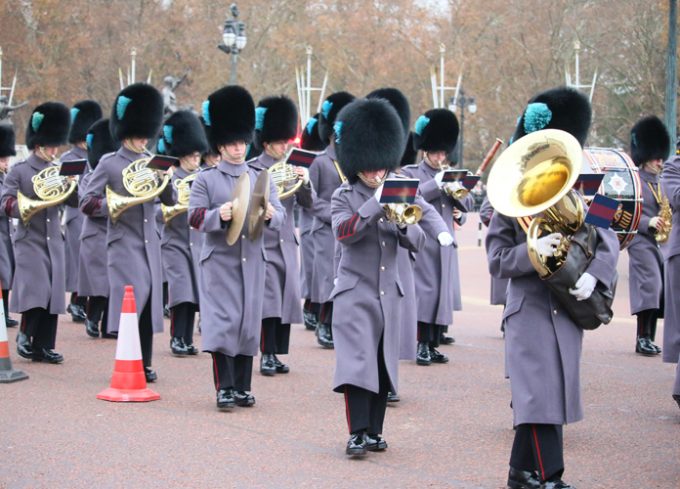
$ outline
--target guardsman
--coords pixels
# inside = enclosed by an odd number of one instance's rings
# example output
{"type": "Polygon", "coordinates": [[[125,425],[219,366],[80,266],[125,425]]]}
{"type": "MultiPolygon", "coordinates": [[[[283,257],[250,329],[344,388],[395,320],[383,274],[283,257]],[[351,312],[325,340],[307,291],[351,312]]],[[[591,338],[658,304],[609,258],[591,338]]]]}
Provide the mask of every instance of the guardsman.
{"type": "MultiPolygon", "coordinates": [[[[16,327],[19,322],[9,317],[9,291],[11,290],[15,266],[14,253],[11,237],[11,232],[10,219],[6,216],[0,213],[0,280],[2,284],[2,294],[6,324],[7,327],[16,327]]],[[[2,188],[3,182],[8,171],[11,157],[16,155],[15,144],[15,135],[13,127],[9,124],[0,124],[0,193],[2,188]]]]}
{"type": "MultiPolygon", "coordinates": [[[[289,372],[289,367],[280,361],[276,354],[287,354],[289,349],[290,331],[291,323],[303,323],[299,278],[298,247],[294,218],[294,204],[306,209],[311,208],[313,200],[312,191],[307,170],[301,167],[294,167],[296,180],[287,182],[279,191],[303,181],[300,188],[292,195],[280,201],[286,212],[286,218],[280,229],[264,228],[264,243],[266,255],[266,267],[265,292],[263,304],[260,350],[262,354],[260,364],[260,372],[267,376],[289,372]]],[[[249,162],[250,166],[260,171],[268,171],[277,163],[284,160],[288,153],[290,142],[297,134],[298,113],[294,103],[288,97],[268,97],[260,101],[256,109],[255,144],[263,151],[256,159],[249,162]]]]}
{"type": "MultiPolygon", "coordinates": [[[[107,259],[107,217],[102,215],[94,216],[85,215],[81,232],[78,274],[78,291],[79,297],[87,297],[86,316],[86,333],[93,338],[99,337],[100,331],[103,338],[116,338],[117,334],[108,332],[108,309],[109,287],[107,259]]],[[[117,151],[120,145],[112,139],[109,127],[109,119],[101,119],[93,124],[87,131],[86,140],[89,171],[81,178],[79,186],[79,195],[82,200],[86,192],[91,178],[100,161],[105,155],[117,151]]]]}
{"type": "MultiPolygon", "coordinates": [[[[311,212],[303,207],[299,207],[299,218],[298,222],[300,237],[300,257],[301,265],[300,278],[301,295],[304,300],[303,307],[303,318],[306,329],[315,331],[318,323],[321,304],[312,301],[311,294],[314,254],[314,243],[311,233],[314,217],[311,212]]],[[[301,135],[300,145],[302,149],[314,152],[321,152],[326,148],[327,142],[322,141],[319,136],[318,113],[309,119],[301,135]]]]}
{"type": "Polygon", "coordinates": [[[26,144],[31,153],[26,161],[15,164],[5,178],[0,205],[0,212],[9,217],[18,218],[18,226],[14,235],[15,257],[16,266],[10,308],[14,312],[22,313],[20,332],[17,337],[18,354],[24,358],[51,363],[63,363],[63,356],[54,351],[57,329],[58,315],[65,312],[65,253],[59,218],[60,207],[40,198],[35,190],[43,190],[38,184],[44,184],[49,192],[56,191],[62,198],[67,196],[66,205],[77,205],[77,195],[71,178],[55,178],[46,174],[58,167],[54,164],[60,146],[66,143],[70,127],[70,116],[68,108],[61,103],[47,102],[35,108],[29,119],[26,135],[26,144]],[[38,202],[30,205],[45,206],[29,219],[18,203],[19,193],[38,202]]]}
{"type": "MultiPolygon", "coordinates": [[[[101,159],[89,181],[87,190],[80,202],[81,211],[90,216],[108,216],[107,241],[107,256],[109,287],[108,330],[117,332],[119,324],[124,289],[126,285],[133,285],[139,319],[138,323],[143,361],[147,382],[154,382],[158,376],[152,368],[153,334],[163,332],[162,275],[160,240],[156,225],[154,196],[170,175],[158,175],[156,170],[147,169],[143,160],[149,156],[147,144],[158,135],[162,124],[163,104],[159,91],[148,84],[137,83],[124,88],[117,96],[114,102],[110,119],[111,135],[115,141],[121,141],[121,146],[116,152],[101,159]],[[127,187],[138,186],[141,178],[145,184],[152,183],[147,194],[128,205],[109,201],[107,195],[110,191],[122,197],[121,202],[131,197],[127,187]],[[119,206],[125,209],[115,217],[110,212],[119,206]]],[[[173,186],[166,184],[158,197],[164,205],[175,205],[173,186]]]]}
{"type": "Polygon", "coordinates": [[[385,100],[367,99],[352,102],[340,112],[334,125],[334,139],[342,171],[349,181],[335,191],[332,198],[333,233],[341,248],[336,283],[330,297],[334,304],[332,325],[336,354],[336,368],[332,389],[345,395],[345,406],[350,436],[346,446],[347,456],[363,456],[368,451],[384,451],[388,444],[382,437],[388,391],[397,392],[400,342],[400,310],[404,295],[397,263],[397,249],[402,246],[416,252],[422,245],[426,236],[417,224],[403,225],[387,221],[383,207],[379,201],[383,183],[389,172],[398,166],[404,149],[404,133],[399,117],[393,107],[385,100]]]}
{"type": "MultiPolygon", "coordinates": [[[[501,305],[505,306],[507,287],[509,280],[492,276],[490,278],[490,305],[501,305]]],[[[485,196],[479,212],[480,219],[485,226],[488,227],[494,212],[494,210],[489,201],[487,196],[485,196]]],[[[500,329],[504,334],[504,326],[502,323],[500,329]]]]}
{"type": "MultiPolygon", "coordinates": [[[[265,252],[263,234],[251,241],[246,222],[233,246],[227,243],[226,237],[235,216],[244,211],[248,203],[237,201],[234,207],[238,179],[243,175],[247,175],[253,190],[259,172],[245,164],[246,147],[252,140],[255,122],[255,106],[250,93],[241,86],[225,86],[211,94],[202,106],[202,116],[209,127],[208,140],[213,149],[221,154],[222,160],[217,166],[201,171],[192,186],[189,209],[189,224],[206,235],[200,259],[202,349],[212,354],[213,362],[212,368],[216,393],[216,402],[218,410],[229,410],[236,406],[248,407],[256,403],[251,391],[252,364],[259,345],[265,286],[265,252]]],[[[269,200],[264,217],[269,229],[279,229],[285,219],[285,211],[279,202],[275,186],[271,183],[269,200]]]]}
{"type": "MultiPolygon", "coordinates": [[[[452,321],[453,311],[461,309],[460,286],[458,271],[457,245],[454,240],[453,246],[442,247],[437,241],[428,240],[423,249],[418,255],[415,266],[415,284],[417,293],[418,329],[417,364],[428,365],[432,363],[448,363],[449,357],[437,350],[443,333],[452,321]]],[[[455,237],[455,224],[462,225],[466,219],[465,207],[461,201],[446,193],[448,184],[442,181],[443,170],[448,164],[445,156],[452,151],[456,144],[459,130],[458,122],[454,113],[446,109],[433,109],[419,117],[415,124],[414,139],[415,148],[423,151],[423,160],[417,165],[402,168],[402,174],[420,180],[419,191],[422,197],[438,211],[446,224],[450,235],[455,237]]]]}
{"type": "MultiPolygon", "coordinates": [[[[510,279],[507,291],[507,301],[504,313],[506,362],[511,387],[515,434],[510,459],[510,469],[507,483],[509,488],[568,489],[572,487],[561,480],[564,469],[562,425],[583,419],[580,380],[580,360],[582,348],[583,331],[570,317],[532,266],[527,249],[526,235],[517,220],[495,212],[491,220],[486,240],[489,270],[493,276],[510,279]]],[[[540,94],[532,99],[520,119],[512,141],[516,141],[528,133],[542,129],[558,129],[569,132],[583,145],[587,137],[591,116],[589,100],[574,89],[556,88],[540,94]]],[[[569,292],[579,300],[588,299],[598,283],[609,289],[615,280],[619,246],[615,233],[611,230],[597,229],[599,239],[592,262],[569,292]]],[[[551,234],[539,239],[537,245],[545,256],[553,256],[556,236],[551,234]]]]}
{"type": "MultiPolygon", "coordinates": [[[[66,260],[66,291],[71,293],[70,302],[67,307],[67,312],[70,313],[74,322],[86,322],[86,312],[87,298],[79,296],[77,287],[78,283],[78,272],[80,248],[80,237],[83,225],[84,216],[78,208],[66,207],[65,212],[65,227],[64,231],[66,260]]],[[[97,102],[90,100],[84,100],[76,103],[70,110],[71,114],[71,129],[69,135],[69,142],[72,146],[70,150],[63,154],[60,158],[60,162],[84,159],[88,159],[88,152],[85,139],[88,130],[94,123],[102,118],[102,109],[97,102]]]]}
{"type": "Polygon", "coordinates": [[[159,141],[164,153],[179,159],[179,165],[173,173],[172,183],[177,191],[178,203],[177,214],[162,206],[157,209],[162,214],[164,221],[161,243],[162,259],[168,285],[168,303],[170,311],[171,332],[170,349],[175,356],[198,355],[198,350],[193,343],[193,336],[195,316],[199,309],[199,286],[197,270],[203,238],[202,233],[190,227],[187,219],[188,202],[191,186],[198,174],[202,154],[207,150],[208,145],[204,130],[197,116],[190,111],[182,110],[173,113],[164,123],[159,141]]]}
{"type": "Polygon", "coordinates": [[[657,237],[665,234],[667,240],[666,229],[671,225],[670,215],[664,216],[661,210],[665,202],[666,209],[670,211],[667,200],[662,191],[659,179],[664,163],[670,152],[670,137],[663,122],[657,116],[648,116],[638,121],[631,130],[630,148],[633,161],[639,169],[639,175],[642,186],[642,213],[636,234],[627,249],[629,256],[629,294],[631,313],[637,316],[637,337],[635,351],[641,355],[652,356],[660,354],[662,350],[654,343],[658,318],[663,318],[663,257],[657,237]]]}
{"type": "Polygon", "coordinates": [[[319,117],[319,138],[328,145],[324,151],[314,159],[309,171],[311,182],[316,194],[311,212],[314,216],[310,236],[314,243],[314,254],[311,291],[311,301],[321,304],[316,331],[317,342],[324,348],[333,348],[333,341],[331,324],[333,304],[329,297],[334,285],[335,273],[335,240],[332,229],[331,206],[331,198],[334,192],[346,179],[339,164],[332,135],[335,119],[342,108],[354,100],[354,96],[346,92],[336,92],[327,97],[323,103],[319,117]]]}

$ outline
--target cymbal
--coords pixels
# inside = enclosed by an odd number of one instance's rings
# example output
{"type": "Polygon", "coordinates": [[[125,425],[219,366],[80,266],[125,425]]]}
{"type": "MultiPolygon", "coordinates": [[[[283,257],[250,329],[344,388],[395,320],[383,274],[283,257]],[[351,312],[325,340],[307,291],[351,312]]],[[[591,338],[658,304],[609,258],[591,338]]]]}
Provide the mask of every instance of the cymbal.
{"type": "Polygon", "coordinates": [[[255,185],[250,205],[248,220],[249,238],[252,240],[256,240],[261,236],[264,225],[266,211],[269,200],[269,193],[270,189],[269,180],[270,176],[268,171],[262,171],[258,176],[255,185]]]}
{"type": "Polygon", "coordinates": [[[226,237],[227,244],[231,246],[237,242],[244,226],[250,199],[250,178],[247,172],[240,176],[234,188],[232,203],[233,203],[232,212],[232,217],[226,237]]]}

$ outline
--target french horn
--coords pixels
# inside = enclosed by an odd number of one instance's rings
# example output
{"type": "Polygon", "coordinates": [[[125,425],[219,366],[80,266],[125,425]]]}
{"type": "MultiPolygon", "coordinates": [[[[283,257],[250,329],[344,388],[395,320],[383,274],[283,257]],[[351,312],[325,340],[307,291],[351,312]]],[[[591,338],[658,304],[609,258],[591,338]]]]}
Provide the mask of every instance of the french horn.
{"type": "Polygon", "coordinates": [[[291,149],[284,158],[271,166],[268,170],[268,172],[272,181],[276,186],[279,200],[285,200],[291,197],[299,190],[303,183],[303,181],[295,171],[295,166],[285,163],[293,150],[291,149]]]}
{"type": "Polygon", "coordinates": [[[191,184],[198,177],[198,171],[197,171],[181,179],[174,180],[173,185],[177,192],[177,204],[170,206],[166,206],[165,204],[161,204],[161,210],[164,223],[167,223],[176,217],[188,211],[191,184]]]}
{"type": "Polygon", "coordinates": [[[17,194],[17,201],[20,217],[24,224],[27,225],[33,216],[44,209],[58,205],[67,200],[75,190],[77,186],[77,180],[66,177],[59,174],[60,169],[56,166],[50,166],[45,168],[31,178],[34,193],[37,195],[38,199],[32,199],[19,192],[17,194]]]}

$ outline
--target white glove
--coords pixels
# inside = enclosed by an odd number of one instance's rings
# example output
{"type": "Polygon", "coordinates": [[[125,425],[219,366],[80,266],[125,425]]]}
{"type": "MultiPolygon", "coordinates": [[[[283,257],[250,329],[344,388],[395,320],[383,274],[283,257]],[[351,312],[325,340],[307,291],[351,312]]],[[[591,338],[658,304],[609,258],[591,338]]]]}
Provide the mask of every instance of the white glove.
{"type": "Polygon", "coordinates": [[[308,186],[310,182],[309,173],[308,169],[305,168],[303,169],[304,173],[302,178],[303,182],[303,185],[308,186]]]}
{"type": "Polygon", "coordinates": [[[582,301],[588,299],[592,294],[594,290],[597,283],[597,279],[589,273],[585,272],[577,281],[573,289],[569,289],[569,293],[574,296],[575,296],[578,301],[582,301]]]}
{"type": "Polygon", "coordinates": [[[374,196],[376,200],[380,203],[381,196],[384,184],[381,184],[376,190],[374,196]]]}
{"type": "Polygon", "coordinates": [[[439,244],[443,247],[451,246],[453,244],[454,240],[452,236],[449,232],[441,232],[437,237],[439,244]]]}
{"type": "Polygon", "coordinates": [[[556,249],[559,245],[561,241],[561,233],[552,233],[548,235],[538,239],[536,248],[539,254],[545,257],[550,257],[554,256],[556,249]]]}
{"type": "Polygon", "coordinates": [[[435,175],[434,179],[439,189],[440,187],[440,190],[443,186],[442,180],[444,175],[444,170],[440,171],[435,175]]]}

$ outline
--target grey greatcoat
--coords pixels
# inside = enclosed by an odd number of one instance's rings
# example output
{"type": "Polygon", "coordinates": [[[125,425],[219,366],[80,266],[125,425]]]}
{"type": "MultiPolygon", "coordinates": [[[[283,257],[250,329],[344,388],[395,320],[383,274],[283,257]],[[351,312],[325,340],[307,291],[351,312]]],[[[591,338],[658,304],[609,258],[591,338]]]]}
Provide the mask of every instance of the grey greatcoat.
{"type": "MultiPolygon", "coordinates": [[[[0,213],[0,280],[2,289],[7,290],[12,288],[12,283],[15,267],[14,251],[11,236],[11,227],[10,218],[0,213]]],[[[0,192],[2,191],[5,173],[0,173],[0,192]]]]}
{"type": "Polygon", "coordinates": [[[311,301],[319,303],[327,302],[334,286],[335,270],[335,240],[332,229],[331,206],[331,199],[334,192],[342,183],[341,179],[334,163],[337,158],[334,146],[330,145],[314,159],[309,171],[310,180],[316,194],[311,211],[314,217],[310,236],[314,243],[314,253],[311,292],[311,301]]]}
{"type": "Polygon", "coordinates": [[[629,293],[631,314],[635,314],[648,309],[659,309],[662,305],[663,283],[663,256],[660,248],[656,241],[655,236],[649,226],[650,219],[658,215],[660,207],[649,185],[656,191],[661,188],[657,176],[640,169],[639,174],[641,182],[643,203],[642,204],[642,214],[637,232],[627,249],[629,256],[629,293]]]}
{"type": "MultiPolygon", "coordinates": [[[[16,268],[10,305],[10,311],[21,313],[33,308],[47,309],[52,314],[63,314],[65,310],[65,267],[64,246],[59,217],[59,206],[52,206],[35,214],[26,226],[20,218],[17,200],[17,192],[21,192],[26,197],[39,200],[33,189],[32,177],[52,164],[46,162],[32,153],[26,161],[15,164],[5,178],[0,204],[0,208],[5,215],[19,219],[14,238],[14,245],[16,268]]],[[[77,194],[75,190],[65,204],[70,205],[77,205],[77,194]]]]}
{"type": "MultiPolygon", "coordinates": [[[[490,278],[490,305],[505,305],[506,299],[507,288],[509,280],[492,276],[490,278]]],[[[494,212],[494,210],[489,201],[487,196],[485,196],[479,212],[480,219],[484,225],[488,227],[494,212]]]]}
{"type": "MultiPolygon", "coordinates": [[[[235,165],[221,160],[217,167],[202,170],[192,186],[189,213],[189,224],[206,234],[200,259],[202,347],[204,351],[221,353],[230,356],[242,355],[255,356],[259,348],[264,291],[265,265],[264,233],[259,239],[252,241],[246,236],[247,220],[241,236],[233,246],[227,245],[226,238],[229,222],[223,223],[220,218],[219,209],[224,203],[232,201],[234,188],[239,176],[248,171],[252,190],[259,172],[245,164],[235,165]]],[[[270,183],[270,201],[277,211],[266,226],[275,230],[280,228],[286,217],[285,212],[278,199],[275,187],[270,183]]]]}
{"type": "MultiPolygon", "coordinates": [[[[440,247],[436,240],[427,240],[421,252],[417,256],[415,267],[415,280],[417,296],[418,321],[430,324],[447,325],[452,323],[453,311],[462,309],[457,248],[457,243],[449,247],[440,247]]],[[[438,172],[430,166],[423,160],[420,164],[407,166],[402,169],[402,173],[407,176],[420,179],[419,192],[423,198],[428,202],[439,212],[447,226],[448,230],[455,239],[455,229],[454,222],[460,225],[464,224],[467,218],[466,212],[458,221],[453,219],[454,199],[444,194],[438,187],[434,177],[438,172]]]]}
{"type": "MultiPolygon", "coordinates": [[[[155,220],[155,206],[153,200],[145,203],[132,206],[122,213],[115,223],[109,218],[107,232],[107,260],[110,296],[108,314],[109,331],[118,331],[119,322],[125,285],[133,285],[138,316],[140,316],[146,303],[150,299],[151,316],[154,333],[163,332],[162,274],[160,242],[155,220]]],[[[92,216],[108,216],[106,193],[107,185],[119,195],[130,196],[123,185],[122,170],[132,162],[144,156],[122,147],[117,151],[102,158],[94,171],[85,194],[80,203],[81,210],[86,214],[92,216]]],[[[175,203],[173,188],[169,183],[160,196],[163,203],[170,206],[175,203]]]]}
{"type": "Polygon", "coordinates": [[[330,298],[334,302],[332,326],[336,358],[336,366],[333,389],[340,393],[343,385],[353,385],[377,393],[379,392],[378,355],[379,342],[382,336],[384,360],[390,380],[391,392],[398,392],[398,366],[400,347],[400,322],[397,316],[400,312],[404,294],[397,259],[397,250],[400,245],[414,252],[423,246],[425,235],[419,225],[408,226],[402,231],[385,219],[382,207],[374,197],[375,191],[359,181],[354,184],[345,184],[334,193],[332,200],[333,232],[342,248],[337,281],[330,298]]]}
{"type": "Polygon", "coordinates": [[[301,297],[307,299],[311,299],[311,290],[314,254],[314,242],[311,236],[311,231],[314,218],[310,211],[300,206],[297,206],[299,210],[299,217],[298,222],[300,246],[300,289],[301,297]]]}
{"type": "MultiPolygon", "coordinates": [[[[188,223],[188,213],[180,214],[164,224],[161,241],[162,261],[168,285],[168,306],[172,307],[185,302],[199,304],[199,283],[197,273],[203,238],[203,234],[199,231],[190,227],[188,223]]],[[[191,174],[178,166],[172,176],[173,183],[177,180],[185,178],[191,174]]],[[[161,207],[157,205],[157,212],[162,212],[161,207]]]]}
{"type": "MultiPolygon", "coordinates": [[[[64,232],[65,244],[66,292],[78,292],[79,262],[80,249],[81,245],[80,238],[83,226],[84,216],[78,207],[71,207],[67,206],[65,209],[65,227],[64,232]]],[[[62,155],[60,159],[61,162],[83,159],[87,159],[87,150],[74,146],[73,148],[62,155]]],[[[79,176],[82,180],[83,175],[79,176]]]]}
{"type": "MultiPolygon", "coordinates": [[[[661,180],[663,192],[668,199],[673,213],[672,222],[672,230],[669,238],[665,266],[665,308],[663,354],[663,361],[670,363],[679,363],[680,351],[680,296],[678,292],[680,288],[680,157],[677,156],[665,162],[661,180]]],[[[678,372],[678,381],[680,381],[680,366],[678,372]]]]}
{"type": "MultiPolygon", "coordinates": [[[[580,381],[580,360],[582,348],[583,331],[572,321],[540,278],[529,260],[526,243],[526,235],[516,220],[496,213],[491,220],[486,240],[486,246],[490,273],[494,276],[510,279],[506,306],[504,311],[506,364],[511,386],[514,423],[564,424],[578,421],[583,418],[580,381]]],[[[613,231],[597,229],[601,239],[595,251],[595,256],[586,271],[606,286],[610,286],[615,276],[619,249],[618,239],[613,231]]]]}
{"type": "MultiPolygon", "coordinates": [[[[84,215],[82,230],[80,237],[80,248],[78,274],[78,294],[82,296],[92,296],[109,297],[109,287],[107,257],[107,216],[92,216],[84,215]]],[[[86,194],[88,185],[93,173],[89,172],[80,178],[79,195],[81,201],[86,194]]]]}
{"type": "MultiPolygon", "coordinates": [[[[311,208],[313,200],[313,191],[311,185],[307,184],[301,186],[295,195],[280,202],[286,212],[286,218],[279,230],[267,226],[264,231],[264,244],[266,252],[266,267],[265,289],[262,318],[280,318],[283,324],[302,323],[302,315],[300,285],[300,276],[298,260],[298,241],[295,233],[294,210],[295,202],[302,208],[311,208]]],[[[264,152],[249,164],[258,171],[265,171],[278,162],[264,152]]]]}

